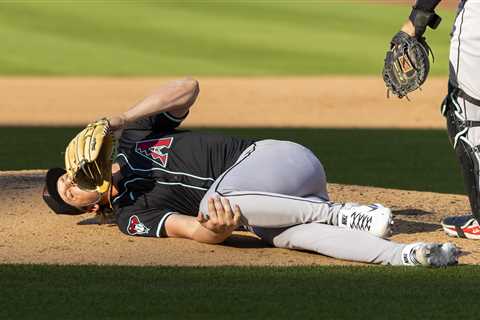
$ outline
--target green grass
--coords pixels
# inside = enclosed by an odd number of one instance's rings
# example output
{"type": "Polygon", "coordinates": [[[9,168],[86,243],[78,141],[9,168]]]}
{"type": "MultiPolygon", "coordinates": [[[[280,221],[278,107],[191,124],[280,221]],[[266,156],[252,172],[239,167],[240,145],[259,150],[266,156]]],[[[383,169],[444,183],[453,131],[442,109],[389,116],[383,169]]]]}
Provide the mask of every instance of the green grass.
{"type": "MultiPolygon", "coordinates": [[[[0,5],[0,36],[3,45],[0,54],[0,75],[181,75],[272,75],[365,74],[380,75],[385,52],[393,35],[407,18],[410,10],[408,6],[370,4],[359,2],[349,3],[345,1],[188,1],[3,1],[0,5]]],[[[428,31],[428,38],[437,58],[432,70],[433,75],[447,75],[449,34],[455,11],[440,12],[444,20],[436,32],[428,31]]]]}
{"type": "MultiPolygon", "coordinates": [[[[230,135],[260,138],[271,138],[296,141],[310,148],[320,158],[326,169],[329,182],[378,186],[382,187],[454,193],[463,193],[463,184],[459,168],[445,130],[385,130],[363,129],[201,129],[230,135]]],[[[37,169],[63,165],[63,152],[68,142],[81,128],[0,128],[0,170],[37,169]]]]}
{"type": "Polygon", "coordinates": [[[480,278],[479,267],[461,267],[445,269],[406,268],[396,267],[293,267],[285,268],[259,267],[255,268],[229,267],[210,268],[164,267],[58,266],[0,265],[1,294],[0,299],[0,318],[5,319],[108,319],[404,319],[477,319],[476,309],[477,299],[475,294],[480,278]]]}

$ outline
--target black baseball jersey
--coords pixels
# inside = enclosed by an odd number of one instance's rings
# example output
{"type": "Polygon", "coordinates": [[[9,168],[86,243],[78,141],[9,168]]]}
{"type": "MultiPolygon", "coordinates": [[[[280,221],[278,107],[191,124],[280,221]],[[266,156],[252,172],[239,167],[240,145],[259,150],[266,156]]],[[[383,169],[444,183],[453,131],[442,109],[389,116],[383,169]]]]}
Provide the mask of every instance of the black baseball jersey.
{"type": "Polygon", "coordinates": [[[201,199],[208,189],[221,174],[233,165],[243,151],[254,142],[254,140],[224,136],[216,134],[195,132],[175,129],[184,118],[177,118],[167,113],[162,113],[137,122],[124,130],[119,142],[118,154],[115,161],[121,166],[122,179],[117,185],[119,193],[112,201],[118,225],[122,232],[130,235],[151,236],[158,237],[162,236],[164,221],[171,214],[175,212],[193,216],[197,215],[201,199]]]}

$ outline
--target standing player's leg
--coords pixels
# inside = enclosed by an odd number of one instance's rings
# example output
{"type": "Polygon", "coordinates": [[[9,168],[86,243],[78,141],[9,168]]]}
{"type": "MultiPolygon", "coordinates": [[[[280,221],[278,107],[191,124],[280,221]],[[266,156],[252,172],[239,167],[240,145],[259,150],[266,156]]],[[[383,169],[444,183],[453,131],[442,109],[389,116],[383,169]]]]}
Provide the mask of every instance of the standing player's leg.
{"type": "Polygon", "coordinates": [[[442,222],[443,228],[448,235],[480,240],[480,227],[478,221],[480,217],[480,54],[480,32],[480,2],[470,1],[461,1],[459,7],[452,32],[450,52],[450,64],[449,93],[444,102],[442,111],[447,120],[447,126],[450,139],[460,163],[463,175],[465,188],[468,195],[473,215],[449,217],[442,222]]]}
{"type": "Polygon", "coordinates": [[[329,201],[326,185],[326,176],[322,165],[316,156],[306,148],[293,142],[270,140],[263,140],[246,150],[235,164],[220,177],[215,182],[205,195],[200,205],[200,211],[207,212],[207,199],[213,195],[220,195],[227,198],[234,205],[239,205],[244,219],[242,222],[246,225],[273,228],[286,227],[304,223],[315,222],[345,227],[351,229],[364,230],[381,237],[388,235],[391,221],[391,213],[389,209],[379,205],[365,206],[333,203],[329,201]]]}

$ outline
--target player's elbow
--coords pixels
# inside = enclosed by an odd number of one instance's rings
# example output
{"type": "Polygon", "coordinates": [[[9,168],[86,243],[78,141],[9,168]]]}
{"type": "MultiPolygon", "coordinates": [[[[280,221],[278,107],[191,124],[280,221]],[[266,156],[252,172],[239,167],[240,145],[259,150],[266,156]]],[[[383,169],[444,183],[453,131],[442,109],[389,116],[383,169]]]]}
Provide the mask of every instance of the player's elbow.
{"type": "Polygon", "coordinates": [[[179,89],[182,93],[181,98],[179,102],[182,105],[189,108],[193,105],[199,93],[200,89],[199,83],[196,79],[189,77],[186,78],[179,81],[179,89]]]}
{"type": "Polygon", "coordinates": [[[189,77],[188,77],[183,80],[183,85],[186,91],[190,93],[190,99],[188,100],[196,99],[196,98],[198,95],[200,90],[199,81],[193,78],[189,77]]]}
{"type": "Polygon", "coordinates": [[[187,77],[182,80],[183,87],[184,86],[189,91],[198,91],[199,89],[199,81],[191,77],[187,77]]]}
{"type": "Polygon", "coordinates": [[[199,81],[191,77],[187,77],[182,79],[181,79],[174,82],[175,86],[175,89],[182,94],[192,96],[195,92],[199,91],[199,81]]]}

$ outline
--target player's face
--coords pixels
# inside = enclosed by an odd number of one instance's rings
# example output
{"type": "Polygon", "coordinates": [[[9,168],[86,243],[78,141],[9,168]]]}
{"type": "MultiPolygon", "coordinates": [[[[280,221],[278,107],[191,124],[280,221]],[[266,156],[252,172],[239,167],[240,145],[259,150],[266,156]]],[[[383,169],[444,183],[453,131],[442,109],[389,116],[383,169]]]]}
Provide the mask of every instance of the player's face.
{"type": "Polygon", "coordinates": [[[99,194],[95,191],[86,191],[81,189],[74,183],[70,179],[65,173],[58,179],[57,184],[57,189],[60,196],[66,203],[72,206],[77,207],[85,207],[93,204],[99,202],[100,198],[99,194]]]}

